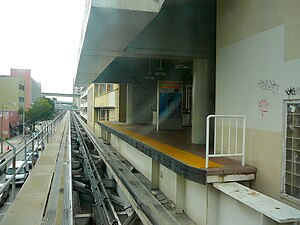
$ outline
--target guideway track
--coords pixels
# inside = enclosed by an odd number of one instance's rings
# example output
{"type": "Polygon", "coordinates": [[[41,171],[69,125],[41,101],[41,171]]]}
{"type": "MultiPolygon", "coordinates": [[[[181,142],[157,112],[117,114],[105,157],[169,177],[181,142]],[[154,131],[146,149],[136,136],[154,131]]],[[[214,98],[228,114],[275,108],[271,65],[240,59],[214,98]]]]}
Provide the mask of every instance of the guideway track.
{"type": "Polygon", "coordinates": [[[103,224],[116,225],[121,224],[117,214],[114,209],[114,208],[106,191],[102,180],[93,161],[92,157],[90,153],[84,137],[83,138],[83,133],[80,128],[80,125],[76,122],[74,117],[72,117],[72,121],[77,134],[77,139],[79,146],[80,151],[83,157],[83,166],[84,172],[88,179],[91,186],[91,191],[94,198],[95,203],[93,208],[94,218],[96,224],[103,224]]]}
{"type": "Polygon", "coordinates": [[[74,120],[76,117],[76,123],[79,123],[82,129],[77,129],[84,132],[93,144],[95,149],[103,160],[109,170],[112,174],[115,180],[125,193],[135,212],[143,223],[144,224],[155,224],[174,225],[179,224],[176,219],[172,216],[168,210],[162,206],[159,202],[141,183],[129,170],[110,150],[102,141],[98,139],[82,120],[74,113],[72,113],[74,120]]]}

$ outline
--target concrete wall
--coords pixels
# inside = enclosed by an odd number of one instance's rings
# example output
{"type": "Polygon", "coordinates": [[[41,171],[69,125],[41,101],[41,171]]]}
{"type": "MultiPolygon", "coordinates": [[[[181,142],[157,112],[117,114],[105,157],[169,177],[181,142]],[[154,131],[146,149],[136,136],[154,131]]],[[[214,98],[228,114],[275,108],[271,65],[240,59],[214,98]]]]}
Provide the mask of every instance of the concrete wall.
{"type": "Polygon", "coordinates": [[[95,91],[94,84],[92,84],[88,87],[87,92],[87,124],[91,130],[92,129],[94,132],[94,127],[95,121],[94,114],[95,96],[95,91]]]}
{"type": "MultiPolygon", "coordinates": [[[[19,97],[24,97],[25,94],[24,91],[19,89],[19,84],[24,85],[24,78],[6,76],[4,77],[0,77],[0,110],[2,110],[2,105],[3,107],[4,114],[3,127],[3,133],[6,138],[10,138],[9,127],[9,123],[14,127],[16,126],[19,121],[19,115],[18,111],[20,107],[24,108],[24,102],[19,102],[19,97]]],[[[1,128],[2,118],[2,114],[0,111],[0,126],[1,128]]]]}
{"type": "Polygon", "coordinates": [[[122,122],[126,122],[126,106],[127,90],[127,85],[123,84],[120,84],[119,89],[119,121],[122,122]]]}
{"type": "MultiPolygon", "coordinates": [[[[256,180],[253,184],[253,188],[280,200],[281,171],[283,126],[283,100],[289,98],[284,90],[290,87],[299,87],[300,79],[299,73],[300,69],[300,33],[299,28],[300,18],[298,13],[300,9],[299,1],[295,0],[288,1],[278,0],[254,0],[250,1],[228,0],[218,0],[217,5],[217,42],[216,65],[216,114],[241,114],[247,116],[246,162],[257,167],[258,171],[256,180]]],[[[289,97],[299,99],[299,94],[289,97]]]]}
{"type": "Polygon", "coordinates": [[[95,130],[94,133],[95,133],[97,137],[101,137],[101,128],[96,122],[95,126],[95,130]]]}
{"type": "Polygon", "coordinates": [[[36,100],[41,97],[41,83],[38,82],[33,79],[31,79],[31,101],[32,103],[36,100]]]}
{"type": "Polygon", "coordinates": [[[144,154],[138,151],[133,147],[122,140],[118,138],[114,135],[111,135],[111,138],[110,142],[113,147],[118,150],[120,154],[124,157],[139,171],[149,180],[151,181],[152,179],[152,173],[151,175],[152,167],[152,159],[144,154]]]}
{"type": "Polygon", "coordinates": [[[118,94],[118,89],[114,89],[114,90],[104,94],[95,98],[95,106],[98,107],[114,107],[118,108],[118,98],[117,100],[118,94]]]}
{"type": "Polygon", "coordinates": [[[31,101],[31,70],[29,69],[11,69],[11,76],[14,77],[19,77],[24,79],[25,81],[25,103],[26,109],[27,111],[30,107],[31,101]]]}
{"type": "MultiPolygon", "coordinates": [[[[15,77],[11,77],[7,76],[8,77],[0,77],[0,104],[7,104],[7,110],[14,111],[18,111],[19,107],[19,97],[23,97],[24,99],[24,91],[19,89],[19,84],[24,85],[24,79],[15,77]],[[8,104],[6,103],[11,103],[13,102],[17,104],[8,104]]],[[[22,107],[23,107],[23,103],[20,103],[22,107]]]]}
{"type": "MultiPolygon", "coordinates": [[[[262,219],[260,214],[259,214],[254,210],[232,198],[225,194],[221,193],[220,192],[218,208],[219,215],[217,218],[217,222],[216,224],[228,225],[237,224],[249,225],[258,224],[262,224],[261,221],[262,219]]],[[[278,224],[276,223],[274,222],[274,224],[278,224]]]]}
{"type": "Polygon", "coordinates": [[[154,82],[152,83],[144,83],[140,86],[134,86],[134,96],[133,113],[134,111],[133,119],[133,123],[140,124],[152,124],[152,119],[153,111],[156,110],[156,83],[154,82]]]}
{"type": "Polygon", "coordinates": [[[176,178],[177,174],[171,170],[160,164],[159,165],[159,189],[164,193],[165,193],[168,198],[175,202],[176,196],[176,178]]]}

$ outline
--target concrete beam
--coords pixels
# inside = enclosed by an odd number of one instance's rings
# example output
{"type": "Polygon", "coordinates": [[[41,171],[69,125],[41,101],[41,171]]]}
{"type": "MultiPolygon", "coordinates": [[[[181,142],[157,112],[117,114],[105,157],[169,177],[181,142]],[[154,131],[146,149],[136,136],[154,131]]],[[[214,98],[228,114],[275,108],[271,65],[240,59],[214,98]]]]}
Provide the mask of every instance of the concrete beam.
{"type": "Polygon", "coordinates": [[[80,98],[80,94],[71,94],[57,93],[50,93],[42,92],[41,95],[44,96],[48,96],[63,97],[67,97],[80,98]]]}

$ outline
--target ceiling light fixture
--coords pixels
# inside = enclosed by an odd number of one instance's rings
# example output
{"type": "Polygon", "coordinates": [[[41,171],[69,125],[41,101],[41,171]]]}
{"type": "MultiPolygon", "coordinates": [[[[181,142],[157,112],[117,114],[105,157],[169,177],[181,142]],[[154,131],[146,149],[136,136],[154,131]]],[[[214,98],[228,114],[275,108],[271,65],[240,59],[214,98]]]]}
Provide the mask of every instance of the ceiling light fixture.
{"type": "Polygon", "coordinates": [[[155,78],[156,77],[152,76],[151,67],[151,59],[149,59],[149,66],[148,75],[144,78],[147,80],[154,80],[155,78]]]}
{"type": "Polygon", "coordinates": [[[152,76],[146,76],[145,79],[148,80],[154,80],[156,78],[152,76]]]}
{"type": "Polygon", "coordinates": [[[173,67],[176,69],[188,69],[189,67],[189,65],[181,60],[173,67]]]}
{"type": "Polygon", "coordinates": [[[162,61],[160,58],[159,70],[156,72],[155,73],[156,76],[165,76],[166,74],[167,73],[163,71],[162,66],[162,61]]]}

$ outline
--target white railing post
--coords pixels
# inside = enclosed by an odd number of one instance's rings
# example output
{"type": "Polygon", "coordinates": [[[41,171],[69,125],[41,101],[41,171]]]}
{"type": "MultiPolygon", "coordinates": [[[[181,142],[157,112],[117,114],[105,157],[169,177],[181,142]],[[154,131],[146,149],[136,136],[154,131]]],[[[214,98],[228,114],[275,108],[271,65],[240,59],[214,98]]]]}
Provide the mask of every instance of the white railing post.
{"type": "Polygon", "coordinates": [[[235,143],[235,154],[237,154],[238,148],[238,118],[236,118],[236,128],[235,143]]]}
{"type": "Polygon", "coordinates": [[[245,166],[245,145],[246,129],[246,120],[244,116],[243,118],[243,132],[242,147],[242,155],[243,153],[242,158],[242,166],[245,166]]]}
{"type": "Polygon", "coordinates": [[[231,150],[231,143],[230,145],[231,141],[231,118],[229,118],[228,133],[228,151],[229,155],[231,152],[230,148],[231,150]]]}
{"type": "Polygon", "coordinates": [[[208,115],[206,123],[207,123],[206,128],[206,169],[209,165],[209,157],[242,157],[242,166],[246,165],[245,164],[245,154],[246,122],[245,116],[241,115],[208,115]],[[209,136],[210,132],[210,119],[214,117],[214,150],[213,154],[209,154],[209,146],[210,140],[209,136]],[[242,127],[242,138],[241,149],[238,149],[239,143],[239,130],[238,126],[239,124],[239,120],[243,120],[242,127]],[[233,135],[231,133],[232,126],[234,126],[230,121],[235,118],[235,140],[232,140],[234,144],[231,144],[231,140],[233,135]],[[217,129],[222,129],[221,132],[219,151],[217,148],[217,143],[219,143],[217,140],[217,129]],[[227,123],[223,123],[225,119],[228,119],[228,132],[224,134],[224,127],[227,123]],[[226,134],[228,139],[227,150],[228,151],[224,150],[224,138],[226,141],[226,134]],[[217,118],[221,118],[221,127],[219,128],[217,125],[217,118]],[[234,146],[234,150],[230,149],[234,146]]]}
{"type": "Polygon", "coordinates": [[[223,154],[224,142],[224,119],[222,116],[222,121],[221,130],[222,128],[221,133],[221,154],[223,154]]]}
{"type": "MultiPolygon", "coordinates": [[[[209,158],[209,133],[210,127],[209,129],[210,124],[209,121],[211,117],[212,116],[208,116],[207,118],[206,125],[207,123],[206,128],[206,168],[208,168],[209,158]]],[[[214,150],[215,152],[215,149],[214,150]]]]}

